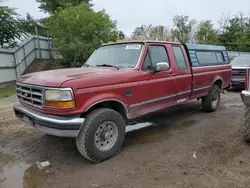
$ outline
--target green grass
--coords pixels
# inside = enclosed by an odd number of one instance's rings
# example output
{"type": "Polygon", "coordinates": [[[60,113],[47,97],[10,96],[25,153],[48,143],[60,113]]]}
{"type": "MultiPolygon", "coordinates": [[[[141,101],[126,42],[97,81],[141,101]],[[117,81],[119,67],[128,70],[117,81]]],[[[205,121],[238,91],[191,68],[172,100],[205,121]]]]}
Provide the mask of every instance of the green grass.
{"type": "Polygon", "coordinates": [[[16,92],[15,85],[9,85],[11,86],[7,86],[3,88],[0,88],[0,98],[8,97],[14,95],[16,92]]]}

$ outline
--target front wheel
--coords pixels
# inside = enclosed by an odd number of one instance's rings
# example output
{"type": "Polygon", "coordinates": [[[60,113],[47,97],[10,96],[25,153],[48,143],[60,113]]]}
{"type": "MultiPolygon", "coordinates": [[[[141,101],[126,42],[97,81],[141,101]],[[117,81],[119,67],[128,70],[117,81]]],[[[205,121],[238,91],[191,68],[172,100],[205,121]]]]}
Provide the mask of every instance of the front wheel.
{"type": "Polygon", "coordinates": [[[244,119],[242,124],[241,125],[241,132],[243,136],[244,139],[248,142],[250,142],[250,106],[245,106],[244,113],[244,119]]]}
{"type": "Polygon", "coordinates": [[[111,109],[102,108],[104,109],[99,109],[95,110],[88,115],[80,132],[80,133],[76,139],[76,144],[79,151],[85,158],[93,162],[99,162],[103,161],[112,157],[118,153],[122,145],[125,138],[125,121],[123,117],[117,112],[111,109]]]}
{"type": "Polygon", "coordinates": [[[203,98],[202,100],[202,104],[205,111],[209,112],[213,112],[217,110],[220,104],[220,101],[221,93],[220,89],[218,85],[213,85],[210,89],[208,95],[203,98]]]}

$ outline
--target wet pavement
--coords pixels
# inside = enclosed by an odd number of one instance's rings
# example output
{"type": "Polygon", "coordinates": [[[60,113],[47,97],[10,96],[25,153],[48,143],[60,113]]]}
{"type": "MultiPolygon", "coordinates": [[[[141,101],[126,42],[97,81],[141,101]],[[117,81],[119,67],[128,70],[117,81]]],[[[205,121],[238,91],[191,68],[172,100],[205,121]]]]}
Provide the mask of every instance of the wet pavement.
{"type": "Polygon", "coordinates": [[[25,125],[15,118],[12,109],[12,104],[16,101],[14,97],[0,100],[0,188],[13,188],[54,187],[64,188],[101,187],[106,188],[141,187],[198,187],[249,187],[250,165],[250,145],[244,142],[239,131],[244,106],[241,102],[239,92],[229,92],[222,95],[221,107],[215,113],[205,113],[202,109],[199,100],[177,106],[170,109],[149,115],[137,120],[137,124],[126,128],[127,135],[121,151],[118,155],[102,163],[94,164],[84,159],[77,150],[74,139],[68,138],[61,138],[45,135],[25,125]],[[52,165],[40,171],[36,165],[36,161],[49,161],[52,165]],[[195,151],[197,159],[192,157],[195,151]]]}
{"type": "Polygon", "coordinates": [[[37,187],[41,187],[43,182],[43,179],[47,178],[49,176],[49,172],[48,169],[46,173],[46,171],[39,170],[36,165],[34,165],[28,164],[22,161],[16,161],[15,157],[4,153],[0,153],[0,187],[3,188],[10,188],[37,187]]]}

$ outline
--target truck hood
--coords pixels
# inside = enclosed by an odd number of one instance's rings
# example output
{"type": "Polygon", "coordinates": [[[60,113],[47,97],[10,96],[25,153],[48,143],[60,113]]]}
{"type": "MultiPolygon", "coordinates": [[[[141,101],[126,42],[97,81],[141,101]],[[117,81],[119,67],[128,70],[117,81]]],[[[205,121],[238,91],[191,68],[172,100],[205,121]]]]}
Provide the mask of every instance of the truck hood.
{"type": "Polygon", "coordinates": [[[232,69],[245,69],[249,67],[245,66],[240,66],[232,65],[232,67],[231,65],[232,69]]]}
{"type": "Polygon", "coordinates": [[[71,80],[99,75],[108,74],[118,71],[121,71],[114,68],[105,68],[101,67],[101,68],[96,67],[98,68],[82,67],[84,68],[76,68],[62,69],[47,71],[38,72],[24,75],[20,77],[17,81],[20,82],[35,85],[45,86],[52,87],[59,87],[65,82],[71,80]]]}

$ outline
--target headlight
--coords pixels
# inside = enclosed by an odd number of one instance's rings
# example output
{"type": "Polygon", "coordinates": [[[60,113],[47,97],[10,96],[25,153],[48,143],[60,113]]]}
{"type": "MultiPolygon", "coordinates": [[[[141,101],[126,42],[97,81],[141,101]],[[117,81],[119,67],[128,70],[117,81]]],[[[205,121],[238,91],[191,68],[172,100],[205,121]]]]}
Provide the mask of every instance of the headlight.
{"type": "Polygon", "coordinates": [[[45,100],[52,101],[69,101],[73,99],[72,96],[71,91],[69,90],[46,90],[45,93],[45,100]]]}
{"type": "Polygon", "coordinates": [[[73,95],[71,90],[70,89],[68,90],[66,89],[62,90],[58,89],[58,90],[49,89],[45,91],[45,106],[49,107],[62,108],[73,108],[75,105],[73,98],[73,95]]]}

